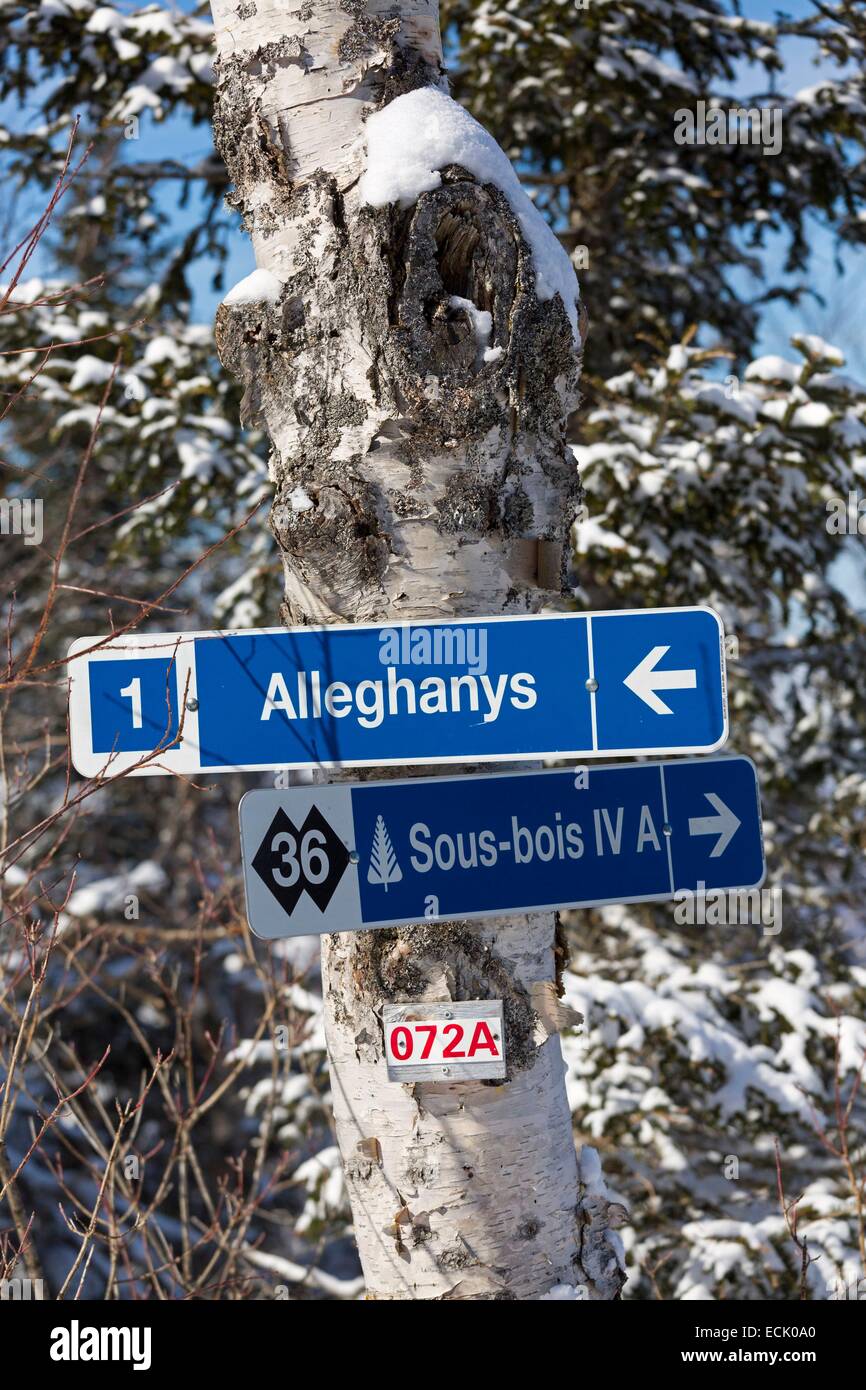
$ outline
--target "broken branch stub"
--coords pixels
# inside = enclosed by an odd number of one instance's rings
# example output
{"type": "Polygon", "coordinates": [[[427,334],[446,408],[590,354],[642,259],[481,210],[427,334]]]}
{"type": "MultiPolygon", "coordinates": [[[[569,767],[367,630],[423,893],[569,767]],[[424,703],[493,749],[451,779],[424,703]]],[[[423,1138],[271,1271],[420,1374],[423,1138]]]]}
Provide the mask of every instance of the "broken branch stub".
{"type": "MultiPolygon", "coordinates": [[[[283,286],[277,300],[221,305],[217,315],[217,341],[222,362],[244,383],[244,417],[266,427],[274,444],[272,470],[276,487],[272,523],[292,584],[287,615],[294,621],[317,620],[325,613],[368,621],[394,616],[396,607],[418,613],[498,611],[506,606],[536,607],[540,598],[537,556],[525,542],[554,541],[559,553],[579,499],[579,481],[565,440],[564,423],[577,398],[578,365],[569,322],[558,298],[541,303],[536,296],[531,254],[504,195],[452,166],[439,189],[423,194],[410,210],[359,208],[350,218],[334,181],[323,177],[305,189],[300,216],[317,251],[283,286]],[[439,558],[441,571],[415,600],[401,579],[417,553],[425,571],[439,558]],[[491,329],[481,352],[472,318],[455,299],[490,315],[491,329]],[[299,512],[290,499],[301,487],[313,506],[299,512]],[[320,596],[314,612],[305,611],[305,595],[314,587],[320,596]]],[[[561,565],[544,572],[545,585],[557,592],[561,586],[561,565]]]]}

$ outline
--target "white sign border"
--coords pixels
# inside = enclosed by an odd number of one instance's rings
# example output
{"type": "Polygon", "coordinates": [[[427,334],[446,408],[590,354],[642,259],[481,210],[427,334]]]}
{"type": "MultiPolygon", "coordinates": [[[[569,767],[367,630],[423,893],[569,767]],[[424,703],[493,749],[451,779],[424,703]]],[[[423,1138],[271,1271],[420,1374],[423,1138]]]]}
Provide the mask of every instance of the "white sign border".
{"type": "MultiPolygon", "coordinates": [[[[494,921],[516,915],[531,915],[543,912],[672,901],[680,888],[673,886],[671,837],[666,838],[671,887],[664,893],[536,904],[517,908],[438,915],[400,916],[372,921],[361,921],[360,872],[361,855],[355,842],[351,797],[353,787],[424,785],[426,778],[402,778],[383,782],[329,783],[279,790],[260,788],[246,792],[238,805],[247,914],[250,929],[260,940],[277,940],[306,935],[324,935],[337,932],[372,930],[403,925],[437,925],[452,921],[494,921]],[[293,804],[296,821],[315,804],[342,839],[351,856],[341,881],[324,914],[315,919],[303,895],[304,923],[293,930],[266,933],[256,928],[253,905],[262,902],[262,918],[273,917],[283,910],[250,864],[260,844],[259,829],[251,836],[248,850],[244,830],[244,808],[251,809],[260,798],[266,798],[271,810],[262,812],[256,825],[269,823],[280,804],[288,814],[293,804]],[[343,904],[342,911],[351,912],[350,925],[329,921],[336,912],[338,901],[343,904]],[[291,799],[284,804],[279,798],[291,799]]],[[[748,755],[730,754],[715,759],[689,758],[672,763],[659,760],[650,760],[628,764],[595,764],[579,773],[591,778],[593,772],[612,771],[626,772],[638,767],[660,767],[663,802],[667,814],[667,795],[664,768],[698,764],[705,767],[730,761],[747,762],[754,776],[761,850],[761,875],[751,884],[739,883],[707,892],[750,891],[762,887],[767,875],[759,781],[756,765],[748,755]]],[[[470,777],[486,780],[514,777],[578,775],[578,769],[565,767],[524,772],[469,773],[470,777]]],[[[431,779],[439,782],[464,780],[459,776],[431,779]]],[[[287,924],[292,922],[288,914],[281,913],[287,924]]]]}
{"type": "MultiPolygon", "coordinates": [[[[86,637],[76,639],[68,649],[70,699],[69,712],[71,755],[73,767],[84,777],[213,774],[307,770],[343,770],[357,768],[423,766],[571,759],[705,755],[719,751],[729,739],[729,722],[724,627],[721,617],[711,606],[698,604],[677,607],[503,614],[489,617],[400,620],[388,623],[314,625],[298,628],[218,629],[167,634],[129,633],[117,639],[86,637]],[[385,759],[379,758],[277,763],[201,764],[198,737],[198,699],[194,643],[199,639],[252,638],[298,633],[442,627],[486,627],[496,623],[535,618],[549,620],[591,620],[595,618],[665,615],[702,612],[714,618],[718,629],[723,724],[720,738],[711,745],[659,745],[645,748],[559,749],[521,753],[489,753],[385,759]],[[144,649],[176,657],[177,702],[182,721],[182,741],[157,755],[138,752],[95,753],[93,749],[87,661],[116,660],[119,652],[139,653],[144,649]],[[186,687],[187,706],[182,710],[180,701],[186,687]]],[[[589,691],[594,744],[596,744],[596,691],[589,691]]]]}

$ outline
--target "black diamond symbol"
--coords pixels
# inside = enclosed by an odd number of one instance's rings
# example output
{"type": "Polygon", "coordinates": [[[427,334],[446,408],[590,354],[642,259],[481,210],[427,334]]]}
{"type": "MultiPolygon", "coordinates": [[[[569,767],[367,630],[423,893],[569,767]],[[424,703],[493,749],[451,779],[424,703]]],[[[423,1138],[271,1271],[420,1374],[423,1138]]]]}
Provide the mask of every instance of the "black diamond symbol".
{"type": "Polygon", "coordinates": [[[281,807],[276,813],[263,840],[252,861],[252,866],[287,914],[291,916],[305,890],[321,912],[325,911],[349,863],[349,853],[342,841],[317,808],[312,807],[299,831],[281,807]]]}

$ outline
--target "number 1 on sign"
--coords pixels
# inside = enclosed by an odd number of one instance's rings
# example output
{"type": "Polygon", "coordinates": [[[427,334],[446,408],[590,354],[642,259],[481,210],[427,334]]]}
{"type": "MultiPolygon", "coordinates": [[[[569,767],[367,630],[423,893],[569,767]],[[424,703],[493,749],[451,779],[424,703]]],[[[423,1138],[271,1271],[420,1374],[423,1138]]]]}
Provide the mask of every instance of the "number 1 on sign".
{"type": "Polygon", "coordinates": [[[141,683],[140,678],[136,677],[124,688],[119,691],[120,697],[127,697],[131,699],[132,713],[132,729],[142,729],[141,683]]]}

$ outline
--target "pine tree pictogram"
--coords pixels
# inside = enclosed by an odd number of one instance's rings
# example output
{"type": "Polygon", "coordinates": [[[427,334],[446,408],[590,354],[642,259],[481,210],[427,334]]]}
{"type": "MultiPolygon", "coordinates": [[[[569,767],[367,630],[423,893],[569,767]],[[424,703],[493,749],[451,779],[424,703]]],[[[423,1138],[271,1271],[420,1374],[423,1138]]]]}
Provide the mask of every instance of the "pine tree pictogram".
{"type": "Polygon", "coordinates": [[[368,883],[383,885],[387,893],[389,883],[401,882],[403,875],[385,823],[381,815],[378,815],[375,827],[367,876],[368,883]]]}

